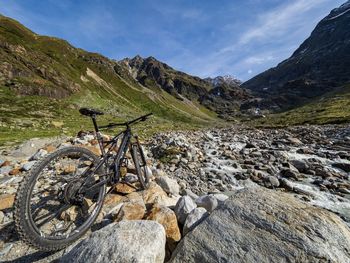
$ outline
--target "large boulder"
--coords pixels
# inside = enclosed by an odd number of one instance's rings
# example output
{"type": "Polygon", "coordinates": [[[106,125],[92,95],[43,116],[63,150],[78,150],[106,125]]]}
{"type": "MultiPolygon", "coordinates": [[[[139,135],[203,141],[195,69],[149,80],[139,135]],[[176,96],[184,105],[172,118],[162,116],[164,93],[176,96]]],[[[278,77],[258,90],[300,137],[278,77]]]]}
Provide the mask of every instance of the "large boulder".
{"type": "Polygon", "coordinates": [[[220,206],[207,218],[191,232],[190,232],[181,240],[173,254],[170,262],[174,263],[179,262],[279,262],[350,262],[350,231],[347,225],[336,215],[326,210],[309,205],[295,198],[289,194],[258,187],[236,191],[224,204],[220,206]]]}
{"type": "Polygon", "coordinates": [[[166,233],[167,245],[167,249],[169,253],[173,251],[175,249],[177,242],[181,240],[181,235],[176,216],[173,210],[165,206],[155,204],[152,208],[149,214],[146,218],[146,219],[156,221],[161,224],[164,228],[166,233]]]}
{"type": "Polygon", "coordinates": [[[80,242],[71,250],[62,257],[60,262],[94,263],[115,262],[136,262],[142,263],[146,262],[155,263],[163,263],[165,256],[165,248],[166,240],[165,231],[162,225],[154,221],[141,220],[143,221],[123,221],[118,223],[114,223],[107,226],[96,232],[92,233],[90,237],[80,242]]]}

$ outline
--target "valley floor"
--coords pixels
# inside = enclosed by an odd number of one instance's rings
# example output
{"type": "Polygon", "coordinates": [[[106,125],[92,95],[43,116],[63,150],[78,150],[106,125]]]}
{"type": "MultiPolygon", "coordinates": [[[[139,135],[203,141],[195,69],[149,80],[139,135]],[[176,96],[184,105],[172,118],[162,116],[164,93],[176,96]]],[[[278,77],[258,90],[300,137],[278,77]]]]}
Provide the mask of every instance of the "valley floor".
{"type": "MultiPolygon", "coordinates": [[[[182,195],[195,196],[210,193],[222,193],[229,195],[242,188],[248,188],[255,184],[294,195],[302,201],[331,211],[337,214],[350,226],[350,125],[298,126],[282,129],[259,129],[236,125],[228,128],[193,131],[160,133],[155,135],[144,144],[150,160],[153,175],[157,177],[166,174],[176,179],[180,186],[182,195]]],[[[46,143],[54,148],[69,144],[73,141],[61,137],[60,141],[47,141],[43,142],[31,141],[23,145],[18,149],[1,156],[2,162],[9,161],[0,168],[0,191],[2,195],[13,196],[28,167],[23,169],[28,162],[23,159],[32,159],[38,149],[43,148],[46,143]]],[[[0,212],[0,259],[10,262],[31,262],[38,259],[46,263],[60,256],[63,252],[52,254],[38,252],[22,244],[15,233],[12,218],[12,207],[10,205],[0,212]]],[[[85,143],[83,139],[74,143],[85,143]]],[[[34,160],[38,159],[42,156],[36,156],[34,160]]]]}

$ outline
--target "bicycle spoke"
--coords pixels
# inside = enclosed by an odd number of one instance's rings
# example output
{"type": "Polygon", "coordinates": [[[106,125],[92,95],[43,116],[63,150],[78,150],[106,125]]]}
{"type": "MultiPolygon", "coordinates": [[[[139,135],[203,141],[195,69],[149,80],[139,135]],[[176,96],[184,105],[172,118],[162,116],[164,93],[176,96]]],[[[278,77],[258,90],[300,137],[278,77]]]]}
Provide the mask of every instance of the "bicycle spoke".
{"type": "MultiPolygon", "coordinates": [[[[37,224],[37,228],[38,226],[39,228],[56,217],[57,216],[59,215],[70,207],[72,206],[68,204],[67,204],[62,207],[62,208],[57,211],[52,215],[41,222],[42,223],[37,224]]],[[[45,215],[40,218],[39,220],[42,220],[43,219],[51,213],[49,213],[45,215]]]]}

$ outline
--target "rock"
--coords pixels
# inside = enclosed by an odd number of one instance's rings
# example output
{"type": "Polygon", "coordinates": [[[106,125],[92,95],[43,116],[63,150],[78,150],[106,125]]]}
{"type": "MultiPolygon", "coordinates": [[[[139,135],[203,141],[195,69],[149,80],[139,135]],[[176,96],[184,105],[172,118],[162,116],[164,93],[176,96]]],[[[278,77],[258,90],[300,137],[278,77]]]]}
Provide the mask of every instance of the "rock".
{"type": "Polygon", "coordinates": [[[284,169],[281,171],[281,175],[287,178],[291,178],[296,179],[298,178],[298,173],[294,171],[291,169],[284,169]]]}
{"type": "Polygon", "coordinates": [[[111,224],[97,231],[92,233],[90,237],[80,242],[61,258],[60,262],[94,263],[115,262],[163,263],[165,256],[166,235],[163,226],[156,222],[143,220],[144,221],[124,221],[111,224]]]}
{"type": "Polygon", "coordinates": [[[157,177],[156,180],[157,184],[162,187],[163,190],[167,193],[173,195],[179,195],[179,189],[180,189],[178,184],[176,180],[172,179],[167,176],[163,176],[161,177],[157,177]]]}
{"type": "Polygon", "coordinates": [[[50,144],[50,145],[45,146],[43,149],[47,151],[49,153],[51,153],[55,151],[56,149],[56,147],[50,144]]]}
{"type": "Polygon", "coordinates": [[[134,192],[138,189],[136,188],[124,183],[118,183],[115,187],[115,191],[119,193],[123,193],[126,194],[134,192]]]}
{"type": "Polygon", "coordinates": [[[291,160],[290,162],[298,171],[302,173],[306,173],[309,169],[310,168],[308,164],[307,165],[306,161],[300,160],[291,160]]]}
{"type": "Polygon", "coordinates": [[[168,197],[168,196],[164,190],[157,184],[153,182],[151,182],[149,188],[141,192],[142,197],[146,205],[152,205],[156,203],[157,204],[162,205],[173,208],[176,204],[178,200],[180,197],[179,195],[177,196],[168,197]]]}
{"type": "Polygon", "coordinates": [[[257,148],[256,145],[250,142],[248,142],[245,146],[245,148],[249,149],[252,148],[257,148]]]}
{"type": "Polygon", "coordinates": [[[274,176],[268,176],[266,179],[267,187],[273,187],[271,188],[278,187],[279,187],[280,183],[278,179],[279,178],[277,178],[274,176]]]}
{"type": "Polygon", "coordinates": [[[124,220],[140,220],[144,217],[146,210],[145,204],[144,204],[142,199],[138,200],[132,200],[124,203],[121,207],[119,211],[114,220],[118,222],[124,220]]]}
{"type": "Polygon", "coordinates": [[[213,194],[213,195],[218,201],[219,205],[223,203],[229,198],[228,196],[224,194],[219,193],[217,194],[213,194]]]}
{"type": "Polygon", "coordinates": [[[340,169],[348,173],[350,173],[350,163],[333,163],[332,166],[340,169]]]}
{"type": "Polygon", "coordinates": [[[70,174],[75,172],[76,170],[76,166],[73,164],[67,164],[69,165],[65,165],[62,169],[64,174],[70,174]]]}
{"type": "Polygon", "coordinates": [[[196,200],[199,196],[194,193],[189,189],[185,189],[182,191],[182,195],[186,195],[190,196],[193,200],[196,200]]]}
{"type": "Polygon", "coordinates": [[[89,150],[95,154],[95,155],[99,156],[101,155],[101,151],[99,147],[100,146],[88,146],[84,145],[81,147],[83,147],[89,150]]]}
{"type": "Polygon", "coordinates": [[[209,212],[213,212],[211,211],[215,210],[218,205],[218,202],[216,198],[212,195],[203,195],[196,199],[196,201],[195,201],[198,207],[202,207],[206,209],[209,212]]]}
{"type": "Polygon", "coordinates": [[[49,153],[45,150],[43,149],[41,149],[33,155],[30,159],[31,160],[38,160],[42,158],[49,153]]]}
{"type": "Polygon", "coordinates": [[[77,217],[79,212],[76,206],[73,206],[69,208],[68,209],[61,213],[60,218],[65,221],[71,221],[71,222],[76,220],[77,217]]]}
{"type": "Polygon", "coordinates": [[[125,175],[124,181],[125,179],[125,182],[132,183],[138,182],[138,178],[136,174],[128,173],[125,175]]]}
{"type": "Polygon", "coordinates": [[[0,174],[7,175],[13,170],[13,167],[11,166],[2,166],[0,169],[0,174]]]}
{"type": "Polygon", "coordinates": [[[37,161],[31,161],[26,163],[22,166],[22,170],[27,171],[29,171],[33,166],[36,162],[37,161]]]}
{"type": "Polygon", "coordinates": [[[280,185],[286,189],[290,191],[293,191],[294,190],[294,186],[293,185],[290,181],[285,178],[280,178],[279,181],[280,181],[280,185]]]}
{"type": "Polygon", "coordinates": [[[175,214],[170,208],[156,204],[152,208],[149,215],[145,219],[150,220],[156,221],[161,224],[164,228],[166,233],[167,242],[167,246],[168,252],[172,252],[175,248],[176,247],[176,243],[181,239],[181,234],[178,226],[177,219],[175,214]]]}
{"type": "Polygon", "coordinates": [[[7,160],[6,161],[2,161],[1,159],[0,163],[1,163],[0,167],[2,167],[11,166],[11,162],[7,160]]]}
{"type": "Polygon", "coordinates": [[[185,221],[188,215],[193,209],[197,207],[196,203],[193,201],[191,197],[187,196],[182,196],[177,202],[174,210],[176,215],[179,222],[179,223],[184,224],[185,221]]]}
{"type": "Polygon", "coordinates": [[[190,231],[191,231],[203,221],[209,214],[205,208],[201,207],[196,207],[198,208],[193,209],[189,215],[188,215],[184,224],[183,231],[183,235],[185,235],[190,231]]]}
{"type": "Polygon", "coordinates": [[[304,143],[297,138],[290,137],[288,138],[287,139],[290,144],[297,145],[301,145],[304,143]]]}
{"type": "Polygon", "coordinates": [[[222,262],[334,262],[350,262],[350,232],[348,226],[335,214],[323,209],[309,205],[296,199],[292,195],[258,187],[237,191],[221,206],[216,209],[211,215],[181,240],[173,254],[170,262],[218,262],[218,258],[222,262]]]}
{"type": "Polygon", "coordinates": [[[11,194],[1,194],[0,197],[0,210],[5,210],[3,209],[11,208],[13,205],[15,197],[15,195],[11,194]]]}
{"type": "Polygon", "coordinates": [[[167,195],[161,187],[157,184],[153,182],[151,182],[148,189],[144,190],[142,193],[143,199],[146,205],[147,204],[152,204],[156,202],[156,200],[158,200],[167,197],[167,195]]]}
{"type": "Polygon", "coordinates": [[[52,121],[51,124],[54,128],[62,128],[64,124],[64,122],[60,121],[52,121]]]}
{"type": "Polygon", "coordinates": [[[9,173],[9,175],[17,175],[21,172],[19,168],[16,168],[12,169],[9,173]]]}

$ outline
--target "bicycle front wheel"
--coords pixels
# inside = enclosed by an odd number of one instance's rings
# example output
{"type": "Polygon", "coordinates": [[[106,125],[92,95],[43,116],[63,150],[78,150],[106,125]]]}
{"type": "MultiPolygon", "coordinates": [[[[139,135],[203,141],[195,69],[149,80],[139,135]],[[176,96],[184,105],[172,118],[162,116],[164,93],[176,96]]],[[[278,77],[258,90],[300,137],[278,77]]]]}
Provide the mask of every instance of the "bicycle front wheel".
{"type": "Polygon", "coordinates": [[[80,192],[81,186],[87,184],[92,185],[99,179],[99,175],[93,173],[93,167],[100,158],[87,149],[79,147],[66,147],[55,152],[49,155],[34,166],[29,173],[23,180],[17,192],[14,206],[15,210],[14,217],[17,231],[22,239],[27,243],[41,250],[50,251],[58,250],[67,246],[79,238],[86,232],[96,219],[102,207],[105,190],[105,185],[85,193],[80,192]]]}

